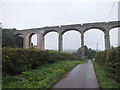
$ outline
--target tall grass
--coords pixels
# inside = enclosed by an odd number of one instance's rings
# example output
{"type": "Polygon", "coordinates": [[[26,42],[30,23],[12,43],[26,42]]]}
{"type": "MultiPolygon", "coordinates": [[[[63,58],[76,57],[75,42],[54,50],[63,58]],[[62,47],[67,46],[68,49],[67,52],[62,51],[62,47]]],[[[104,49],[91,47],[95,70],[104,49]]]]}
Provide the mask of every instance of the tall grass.
{"type": "Polygon", "coordinates": [[[3,88],[52,88],[56,82],[60,80],[64,75],[74,67],[79,64],[83,62],[77,61],[65,60],[67,61],[59,61],[53,64],[47,64],[38,68],[38,69],[31,70],[23,72],[22,73],[22,74],[14,76],[6,75],[3,76],[3,88]]]}
{"type": "Polygon", "coordinates": [[[119,84],[114,80],[109,77],[109,73],[107,72],[106,71],[103,65],[102,67],[101,64],[94,62],[94,66],[96,74],[98,81],[100,89],[101,88],[120,88],[119,84]]]}

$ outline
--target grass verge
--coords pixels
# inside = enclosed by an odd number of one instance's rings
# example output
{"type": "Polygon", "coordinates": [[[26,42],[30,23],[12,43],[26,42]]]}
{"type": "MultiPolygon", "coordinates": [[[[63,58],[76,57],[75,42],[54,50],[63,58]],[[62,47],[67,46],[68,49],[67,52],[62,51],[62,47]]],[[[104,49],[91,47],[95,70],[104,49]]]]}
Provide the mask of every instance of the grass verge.
{"type": "Polygon", "coordinates": [[[59,61],[53,64],[47,64],[38,68],[38,69],[31,70],[24,72],[22,72],[22,74],[14,76],[12,76],[4,74],[3,77],[3,88],[52,88],[56,82],[60,80],[64,75],[74,67],[79,64],[81,63],[85,63],[85,60],[84,62],[78,61],[64,60],[66,61],[59,61]]]}
{"type": "Polygon", "coordinates": [[[118,83],[111,79],[108,74],[106,70],[103,65],[98,64],[100,63],[94,62],[94,66],[96,74],[98,81],[100,89],[101,88],[120,88],[118,83]]]}

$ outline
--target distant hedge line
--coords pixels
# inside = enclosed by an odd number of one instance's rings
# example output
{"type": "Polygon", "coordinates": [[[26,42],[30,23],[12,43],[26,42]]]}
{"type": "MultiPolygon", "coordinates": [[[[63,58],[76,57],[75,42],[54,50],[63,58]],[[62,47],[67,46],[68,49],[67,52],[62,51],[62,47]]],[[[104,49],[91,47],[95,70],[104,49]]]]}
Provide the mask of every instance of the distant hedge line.
{"type": "Polygon", "coordinates": [[[2,62],[3,72],[5,72],[12,75],[18,74],[22,72],[30,69],[34,69],[44,64],[49,63],[53,63],[59,60],[75,60],[79,59],[79,58],[70,54],[61,52],[46,50],[42,50],[28,49],[12,48],[3,48],[2,51],[2,57],[3,61],[2,62]]]}
{"type": "Polygon", "coordinates": [[[110,78],[116,80],[114,81],[120,82],[120,46],[116,48],[114,48],[100,52],[97,53],[95,57],[95,61],[99,63],[103,66],[104,66],[108,73],[110,78]]]}

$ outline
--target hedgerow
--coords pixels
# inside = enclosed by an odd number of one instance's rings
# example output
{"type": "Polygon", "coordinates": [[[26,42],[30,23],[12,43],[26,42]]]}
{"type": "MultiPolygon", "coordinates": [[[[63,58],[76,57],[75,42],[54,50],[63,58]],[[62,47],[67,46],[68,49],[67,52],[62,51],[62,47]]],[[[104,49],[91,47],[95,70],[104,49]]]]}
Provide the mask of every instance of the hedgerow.
{"type": "Polygon", "coordinates": [[[12,48],[11,48],[3,48],[2,51],[2,65],[3,69],[2,67],[3,72],[13,75],[18,74],[27,70],[31,69],[35,69],[43,65],[44,64],[49,63],[53,63],[57,61],[64,60],[78,60],[79,58],[70,54],[61,52],[53,51],[45,50],[29,49],[12,48]]]}
{"type": "Polygon", "coordinates": [[[108,73],[109,77],[114,80],[118,82],[120,82],[120,46],[116,48],[114,48],[100,52],[97,53],[95,57],[95,61],[103,66],[108,73]]]}

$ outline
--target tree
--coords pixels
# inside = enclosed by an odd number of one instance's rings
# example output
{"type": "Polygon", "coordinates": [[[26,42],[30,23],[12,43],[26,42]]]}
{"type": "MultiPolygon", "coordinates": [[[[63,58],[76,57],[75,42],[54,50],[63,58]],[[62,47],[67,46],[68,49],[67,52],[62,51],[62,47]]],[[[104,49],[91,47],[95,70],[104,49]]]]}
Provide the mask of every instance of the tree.
{"type": "Polygon", "coordinates": [[[2,47],[15,47],[22,48],[23,46],[23,37],[22,37],[19,35],[14,35],[14,33],[16,29],[2,29],[2,47]]]}
{"type": "MultiPolygon", "coordinates": [[[[84,48],[84,52],[85,58],[89,58],[90,59],[94,58],[94,57],[96,53],[96,51],[95,51],[90,48],[88,50],[88,48],[85,44],[84,48]]],[[[73,53],[75,55],[81,57],[81,50],[83,49],[79,48],[78,48],[77,52],[73,53]]]]}

